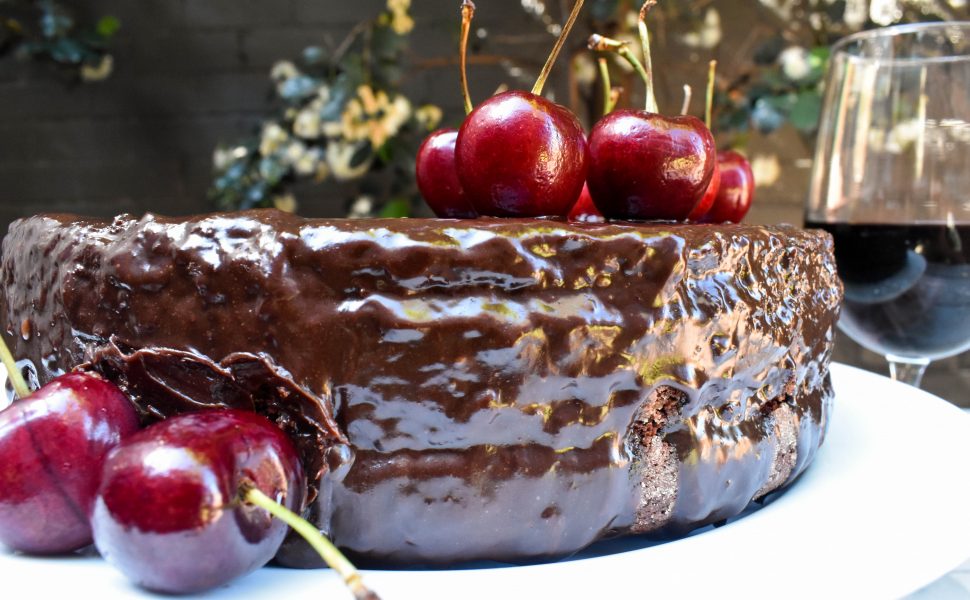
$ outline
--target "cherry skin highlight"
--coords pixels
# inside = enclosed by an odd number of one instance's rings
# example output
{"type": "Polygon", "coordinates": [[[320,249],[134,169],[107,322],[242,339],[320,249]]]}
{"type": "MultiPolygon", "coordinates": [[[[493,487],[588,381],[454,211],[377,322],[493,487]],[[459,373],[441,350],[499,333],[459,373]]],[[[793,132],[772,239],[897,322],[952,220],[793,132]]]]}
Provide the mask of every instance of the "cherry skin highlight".
{"type": "Polygon", "coordinates": [[[602,118],[594,127],[589,136],[590,165],[587,179],[590,192],[597,207],[606,218],[683,220],[691,213],[703,196],[712,178],[716,159],[714,138],[701,120],[689,115],[669,117],[644,111],[616,110],[602,118]]]}
{"type": "Polygon", "coordinates": [[[102,555],[134,582],[150,590],[168,593],[191,593],[211,589],[263,566],[275,555],[287,532],[287,526],[264,510],[245,503],[241,495],[249,484],[298,514],[302,510],[306,495],[304,474],[292,442],[273,423],[255,413],[225,409],[189,413],[170,418],[133,435],[108,455],[95,503],[92,520],[95,543],[102,555]]]}
{"type": "Polygon", "coordinates": [[[474,218],[478,215],[464,191],[458,178],[455,160],[455,144],[458,134],[458,129],[441,129],[432,133],[424,140],[417,154],[415,170],[417,185],[423,197],[436,216],[443,218],[474,218]]]}
{"type": "Polygon", "coordinates": [[[581,124],[570,111],[539,96],[523,91],[509,91],[489,98],[468,115],[460,129],[456,143],[457,174],[463,189],[480,215],[512,217],[566,216],[578,197],[586,178],[587,162],[587,143],[581,124]]]}
{"type": "Polygon", "coordinates": [[[718,192],[713,205],[708,213],[702,218],[702,222],[717,223],[723,223],[727,222],[740,223],[748,212],[753,201],[755,184],[751,166],[745,157],[736,151],[728,150],[718,154],[718,162],[721,175],[721,181],[718,192]]]}
{"type": "Polygon", "coordinates": [[[714,172],[711,181],[702,198],[687,217],[688,220],[694,221],[698,221],[704,217],[710,210],[719,191],[721,178],[719,165],[715,161],[714,172]]]}
{"type": "Polygon", "coordinates": [[[0,543],[12,549],[31,554],[53,554],[69,552],[91,544],[92,536],[89,520],[105,457],[123,438],[138,430],[138,418],[132,403],[117,387],[95,375],[83,373],[71,373],[58,377],[29,396],[15,402],[0,414],[0,543]]]}

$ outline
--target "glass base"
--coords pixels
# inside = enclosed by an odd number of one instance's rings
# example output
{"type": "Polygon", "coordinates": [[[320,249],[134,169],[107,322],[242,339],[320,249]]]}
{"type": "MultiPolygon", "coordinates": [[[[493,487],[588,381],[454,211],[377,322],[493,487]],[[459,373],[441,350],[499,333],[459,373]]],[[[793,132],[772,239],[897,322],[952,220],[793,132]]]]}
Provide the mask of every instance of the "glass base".
{"type": "Polygon", "coordinates": [[[920,387],[921,381],[927,367],[930,363],[929,359],[921,358],[901,357],[887,354],[885,357],[889,364],[890,377],[894,380],[916,387],[920,387]]]}

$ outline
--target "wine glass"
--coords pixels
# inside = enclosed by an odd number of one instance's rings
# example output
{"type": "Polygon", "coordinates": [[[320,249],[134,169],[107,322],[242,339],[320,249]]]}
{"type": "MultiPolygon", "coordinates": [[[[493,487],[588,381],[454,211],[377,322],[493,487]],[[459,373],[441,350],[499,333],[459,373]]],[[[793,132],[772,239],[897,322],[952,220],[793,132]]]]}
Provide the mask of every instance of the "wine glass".
{"type": "Polygon", "coordinates": [[[898,26],[864,32],[842,39],[832,49],[806,215],[806,226],[825,229],[834,236],[837,267],[846,289],[839,328],[861,345],[886,357],[892,378],[917,386],[929,362],[970,349],[970,23],[943,22],[898,26]]]}

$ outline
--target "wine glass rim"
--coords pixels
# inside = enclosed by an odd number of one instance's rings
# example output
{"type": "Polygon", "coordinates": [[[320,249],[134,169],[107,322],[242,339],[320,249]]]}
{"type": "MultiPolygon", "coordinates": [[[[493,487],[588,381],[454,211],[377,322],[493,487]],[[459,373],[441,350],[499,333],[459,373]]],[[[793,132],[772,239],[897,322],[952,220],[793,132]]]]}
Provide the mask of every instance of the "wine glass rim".
{"type": "Polygon", "coordinates": [[[860,56],[847,48],[856,43],[873,39],[899,37],[919,32],[929,31],[941,29],[962,29],[970,39],[970,21],[939,21],[902,24],[861,31],[842,38],[835,43],[832,47],[831,53],[833,57],[838,56],[845,57],[849,60],[887,65],[912,65],[938,63],[970,62],[970,50],[965,54],[958,54],[930,57],[909,57],[905,58],[893,57],[889,58],[860,56]]]}

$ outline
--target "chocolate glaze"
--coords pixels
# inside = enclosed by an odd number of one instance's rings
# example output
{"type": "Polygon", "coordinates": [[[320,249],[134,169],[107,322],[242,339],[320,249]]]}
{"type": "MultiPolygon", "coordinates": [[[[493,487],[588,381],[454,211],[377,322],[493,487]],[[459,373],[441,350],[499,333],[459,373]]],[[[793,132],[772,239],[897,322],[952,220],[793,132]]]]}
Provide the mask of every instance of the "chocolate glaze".
{"type": "MultiPolygon", "coordinates": [[[[540,220],[307,220],[270,210],[173,219],[150,215],[105,221],[66,215],[44,215],[17,221],[3,242],[1,315],[16,352],[36,365],[41,382],[79,365],[99,370],[126,388],[148,419],[212,404],[253,408],[276,418],[297,439],[317,494],[307,514],[340,545],[355,554],[403,562],[447,562],[484,558],[508,560],[569,554],[604,536],[632,533],[674,534],[739,513],[753,499],[789,482],[808,465],[821,442],[832,397],[827,368],[841,294],[828,235],[789,227],[569,223],[540,220]]],[[[313,564],[304,546],[289,542],[278,557],[284,564],[313,564]]]]}

